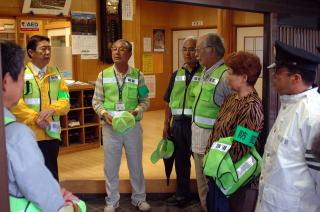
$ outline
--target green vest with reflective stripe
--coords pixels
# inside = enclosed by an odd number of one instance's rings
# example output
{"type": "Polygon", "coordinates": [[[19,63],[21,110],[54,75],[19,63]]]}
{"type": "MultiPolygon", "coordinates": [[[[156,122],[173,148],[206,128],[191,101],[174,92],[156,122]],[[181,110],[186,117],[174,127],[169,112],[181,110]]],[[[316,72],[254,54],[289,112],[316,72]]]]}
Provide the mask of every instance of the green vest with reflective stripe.
{"type": "MultiPolygon", "coordinates": [[[[37,207],[37,206],[26,199],[24,198],[18,198],[11,196],[9,197],[10,205],[10,212],[42,212],[42,210],[37,207]]],[[[86,212],[86,205],[84,201],[80,200],[81,201],[77,201],[76,203],[79,209],[80,209],[79,212],[86,212]]]]}
{"type": "MultiPolygon", "coordinates": [[[[24,100],[28,107],[38,112],[42,111],[41,110],[41,95],[40,88],[28,64],[26,67],[24,77],[24,87],[23,96],[24,100]]],[[[63,91],[59,91],[60,87],[61,77],[59,71],[55,68],[51,68],[49,69],[55,73],[55,75],[49,76],[49,95],[51,103],[57,101],[60,97],[65,98],[69,100],[69,94],[63,91]]],[[[49,122],[50,126],[50,129],[46,129],[46,133],[51,137],[60,140],[61,127],[60,126],[59,116],[53,116],[53,121],[49,122]]]]}
{"type": "Polygon", "coordinates": [[[210,79],[204,82],[200,82],[194,89],[195,96],[195,100],[192,108],[193,116],[193,120],[197,126],[204,128],[213,128],[216,119],[220,108],[214,101],[215,90],[218,83],[222,74],[229,68],[224,64],[218,67],[210,76],[210,79]]]}
{"type": "MultiPolygon", "coordinates": [[[[104,107],[108,112],[112,116],[114,116],[116,109],[116,104],[120,102],[119,91],[117,80],[115,73],[112,66],[102,71],[103,86],[104,96],[104,107]]],[[[139,78],[140,73],[138,69],[130,67],[131,73],[126,76],[123,88],[122,89],[122,97],[121,101],[124,105],[126,111],[133,110],[137,107],[138,103],[138,99],[140,95],[138,86],[139,78]]],[[[137,115],[135,120],[141,120],[142,116],[137,115]]]]}
{"type": "Polygon", "coordinates": [[[234,137],[229,137],[221,138],[217,141],[213,143],[209,152],[205,156],[203,160],[204,174],[211,177],[215,178],[216,184],[225,195],[229,196],[236,192],[240,187],[245,185],[260,174],[261,171],[262,159],[254,146],[257,138],[258,133],[247,129],[240,126],[238,126],[234,137]],[[239,142],[244,144],[250,146],[250,152],[245,155],[238,161],[234,163],[231,158],[229,151],[233,144],[233,142],[239,142]]]}
{"type": "Polygon", "coordinates": [[[186,76],[185,72],[186,70],[182,68],[178,69],[175,79],[174,85],[170,96],[170,101],[169,106],[171,110],[173,116],[177,115],[181,115],[183,114],[187,116],[192,116],[192,106],[195,98],[193,90],[199,83],[201,74],[203,69],[200,65],[188,86],[186,86],[186,76]]]}

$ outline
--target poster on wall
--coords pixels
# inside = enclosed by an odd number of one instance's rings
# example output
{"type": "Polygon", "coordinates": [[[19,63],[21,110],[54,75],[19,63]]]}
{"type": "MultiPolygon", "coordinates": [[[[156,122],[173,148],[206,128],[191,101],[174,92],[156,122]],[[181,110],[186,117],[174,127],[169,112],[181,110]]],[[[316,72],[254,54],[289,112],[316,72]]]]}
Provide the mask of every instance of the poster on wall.
{"type": "Polygon", "coordinates": [[[75,11],[71,12],[71,17],[72,31],[72,35],[96,35],[96,14],[91,12],[73,12],[75,11]]]}
{"type": "Polygon", "coordinates": [[[71,4],[71,0],[24,0],[23,9],[22,8],[22,13],[42,14],[59,15],[63,15],[65,16],[69,14],[69,12],[71,4]]]}
{"type": "Polygon", "coordinates": [[[156,96],[156,80],[155,75],[146,75],[144,76],[145,82],[149,90],[149,98],[155,98],[156,96]]]}
{"type": "Polygon", "coordinates": [[[163,29],[153,29],[153,42],[154,52],[164,52],[165,48],[165,30],[163,29]]]}
{"type": "Polygon", "coordinates": [[[77,54],[86,55],[86,56],[81,57],[87,59],[93,59],[97,57],[95,56],[87,56],[90,55],[97,55],[98,53],[98,41],[96,31],[96,14],[91,12],[77,12],[73,11],[72,13],[71,11],[71,21],[72,27],[71,25],[72,35],[72,53],[73,55],[77,54]]]}

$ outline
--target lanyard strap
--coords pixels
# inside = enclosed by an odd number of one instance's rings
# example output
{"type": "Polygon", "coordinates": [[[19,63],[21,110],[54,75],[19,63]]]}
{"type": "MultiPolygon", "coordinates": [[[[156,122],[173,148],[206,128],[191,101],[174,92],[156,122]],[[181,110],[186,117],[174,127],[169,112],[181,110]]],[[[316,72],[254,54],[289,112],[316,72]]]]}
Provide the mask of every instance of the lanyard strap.
{"type": "Polygon", "coordinates": [[[127,75],[124,77],[123,82],[121,87],[117,76],[115,70],[114,71],[113,69],[116,80],[119,91],[119,101],[122,101],[122,94],[123,88],[125,84],[127,75]]]}

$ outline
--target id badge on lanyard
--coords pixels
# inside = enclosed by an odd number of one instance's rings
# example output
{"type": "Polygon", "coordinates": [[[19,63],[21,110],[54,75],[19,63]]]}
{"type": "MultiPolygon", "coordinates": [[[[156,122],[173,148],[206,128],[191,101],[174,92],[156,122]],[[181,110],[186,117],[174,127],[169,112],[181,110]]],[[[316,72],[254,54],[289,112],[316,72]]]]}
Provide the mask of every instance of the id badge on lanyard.
{"type": "Polygon", "coordinates": [[[124,111],[125,109],[125,104],[121,102],[123,101],[118,101],[120,102],[116,103],[116,111],[124,111]]]}
{"type": "Polygon", "coordinates": [[[122,86],[120,86],[120,84],[115,72],[114,72],[116,79],[119,91],[119,101],[120,102],[116,103],[115,107],[116,111],[124,111],[125,109],[125,105],[122,101],[122,92],[125,84],[126,76],[123,80],[122,86]]]}

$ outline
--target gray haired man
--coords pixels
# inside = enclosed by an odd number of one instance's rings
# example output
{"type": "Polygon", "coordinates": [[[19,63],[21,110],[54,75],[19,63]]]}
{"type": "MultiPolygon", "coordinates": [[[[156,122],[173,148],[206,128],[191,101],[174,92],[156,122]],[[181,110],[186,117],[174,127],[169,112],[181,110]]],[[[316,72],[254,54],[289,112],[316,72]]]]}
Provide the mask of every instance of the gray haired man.
{"type": "Polygon", "coordinates": [[[194,155],[198,192],[202,207],[206,212],[206,198],[208,190],[207,180],[203,172],[202,159],[204,155],[208,140],[212,130],[221,105],[223,102],[225,97],[229,95],[231,91],[228,87],[226,80],[227,71],[228,67],[223,63],[223,58],[225,51],[222,40],[216,33],[209,33],[202,36],[198,40],[196,50],[196,56],[202,66],[204,66],[204,70],[199,83],[194,89],[195,99],[192,109],[193,115],[192,122],[192,151],[194,155]]]}
{"type": "MultiPolygon", "coordinates": [[[[193,89],[199,82],[202,71],[202,67],[199,64],[195,55],[197,38],[195,37],[187,37],[184,41],[182,51],[183,49],[183,54],[184,62],[183,66],[173,73],[166,93],[164,99],[167,103],[165,109],[165,119],[163,133],[163,138],[171,138],[174,142],[175,148],[174,155],[169,160],[175,160],[175,167],[177,179],[177,183],[176,194],[171,197],[167,200],[168,205],[181,205],[187,203],[190,197],[190,173],[191,165],[190,161],[191,151],[191,125],[192,107],[194,100],[194,96],[193,89]],[[171,120],[173,125],[170,127],[171,120]]],[[[171,168],[173,164],[168,163],[171,168]]]]}

